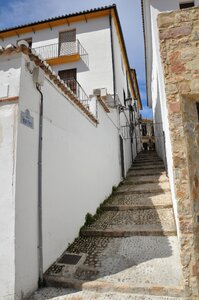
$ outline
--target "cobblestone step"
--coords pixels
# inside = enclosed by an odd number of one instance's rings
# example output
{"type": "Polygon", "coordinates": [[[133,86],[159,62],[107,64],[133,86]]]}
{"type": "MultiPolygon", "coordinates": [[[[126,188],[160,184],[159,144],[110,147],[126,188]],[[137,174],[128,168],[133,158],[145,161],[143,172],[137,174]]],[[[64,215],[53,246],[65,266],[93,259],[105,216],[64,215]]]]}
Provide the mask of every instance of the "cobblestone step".
{"type": "MultiPolygon", "coordinates": [[[[58,259],[48,270],[45,274],[46,285],[66,287],[82,290],[82,292],[66,295],[64,299],[100,299],[116,299],[169,300],[180,299],[183,293],[182,284],[182,276],[175,222],[173,213],[169,181],[166,175],[162,161],[155,152],[146,152],[138,155],[123,184],[119,187],[102,207],[103,211],[95,217],[94,223],[81,229],[80,235],[67,249],[65,253],[81,255],[80,261],[75,265],[66,265],[58,259]]],[[[60,300],[64,298],[56,298],[60,300]]]]}
{"type": "Polygon", "coordinates": [[[114,229],[97,230],[99,229],[93,230],[95,229],[91,230],[86,229],[81,232],[81,236],[86,236],[105,237],[117,238],[122,237],[145,236],[174,236],[178,235],[176,229],[166,228],[165,225],[163,230],[162,226],[155,225],[151,226],[147,225],[143,226],[138,225],[133,228],[134,229],[127,227],[129,228],[119,229],[114,229]]]}
{"type": "Polygon", "coordinates": [[[161,175],[166,175],[166,174],[165,170],[159,169],[161,170],[156,170],[152,169],[151,171],[151,169],[147,170],[148,169],[144,170],[133,170],[131,169],[128,173],[128,177],[140,176],[142,175],[146,176],[161,175]]]}
{"type": "Polygon", "coordinates": [[[157,165],[162,165],[163,163],[163,161],[161,160],[156,160],[152,161],[154,160],[148,161],[136,160],[133,162],[133,166],[145,165],[143,166],[148,165],[154,165],[152,164],[157,165]]]}
{"type": "MultiPolygon", "coordinates": [[[[180,300],[184,298],[179,297],[157,296],[150,294],[147,295],[141,294],[135,291],[130,293],[125,292],[104,292],[106,291],[99,292],[86,290],[82,291],[77,291],[68,289],[52,288],[43,288],[38,291],[28,298],[28,300],[47,300],[45,299],[52,300],[92,300],[96,299],[101,300],[152,300],[180,300]]],[[[180,294],[180,290],[179,288],[179,292],[180,294]]]]}
{"type": "Polygon", "coordinates": [[[128,176],[128,174],[127,173],[127,177],[123,183],[123,185],[137,184],[150,183],[158,183],[156,184],[163,182],[169,182],[169,181],[168,177],[164,174],[158,175],[145,176],[135,176],[137,177],[128,176]]]}
{"type": "MultiPolygon", "coordinates": [[[[155,299],[182,299],[181,297],[183,294],[183,288],[181,287],[175,287],[157,286],[151,287],[153,288],[146,287],[140,286],[142,287],[135,287],[123,284],[119,284],[107,283],[106,281],[102,281],[98,280],[99,281],[88,282],[90,283],[85,283],[83,287],[84,291],[90,292],[93,291],[97,291],[99,296],[103,297],[106,295],[108,295],[116,296],[121,297],[117,299],[155,299]],[[104,293],[107,289],[110,293],[104,293]],[[169,295],[169,297],[167,296],[163,296],[165,295],[169,295]]],[[[105,298],[100,298],[103,299],[105,298]]]]}
{"type": "Polygon", "coordinates": [[[162,182],[158,183],[144,183],[140,185],[128,185],[124,184],[117,189],[118,190],[113,193],[117,195],[120,194],[128,194],[132,193],[137,194],[157,193],[161,194],[162,193],[168,192],[170,191],[170,187],[169,182],[162,182]]]}
{"type": "Polygon", "coordinates": [[[182,293],[181,283],[182,285],[182,274],[180,266],[180,260],[178,252],[178,242],[177,237],[142,237],[117,238],[114,239],[105,237],[80,237],[67,249],[67,253],[86,253],[86,258],[82,265],[72,266],[65,265],[60,272],[55,274],[49,269],[48,274],[45,274],[46,283],[55,286],[60,285],[85,291],[100,293],[105,293],[116,292],[133,294],[143,294],[157,296],[180,296],[182,293]]]}
{"type": "Polygon", "coordinates": [[[103,209],[114,210],[129,210],[138,209],[143,208],[141,209],[152,208],[167,208],[172,207],[171,195],[169,191],[168,193],[160,194],[154,194],[152,193],[148,195],[149,194],[129,194],[125,195],[121,194],[122,195],[116,195],[112,196],[109,200],[103,207],[103,209]]]}
{"type": "Polygon", "coordinates": [[[164,165],[162,164],[160,165],[151,165],[147,166],[143,165],[137,166],[133,166],[129,169],[132,170],[157,170],[164,171],[165,169],[164,165]]]}
{"type": "Polygon", "coordinates": [[[112,293],[105,293],[87,292],[79,292],[78,295],[71,295],[56,300],[95,300],[93,299],[100,300],[180,300],[184,298],[174,297],[160,296],[148,295],[130,294],[112,293]]]}
{"type": "Polygon", "coordinates": [[[165,236],[176,235],[176,229],[173,214],[172,208],[167,208],[157,209],[153,208],[151,209],[146,209],[130,211],[106,211],[100,215],[94,223],[87,227],[81,230],[81,236],[95,236],[118,237],[122,237],[146,235],[146,236],[151,235],[158,236],[156,235],[165,236]]]}

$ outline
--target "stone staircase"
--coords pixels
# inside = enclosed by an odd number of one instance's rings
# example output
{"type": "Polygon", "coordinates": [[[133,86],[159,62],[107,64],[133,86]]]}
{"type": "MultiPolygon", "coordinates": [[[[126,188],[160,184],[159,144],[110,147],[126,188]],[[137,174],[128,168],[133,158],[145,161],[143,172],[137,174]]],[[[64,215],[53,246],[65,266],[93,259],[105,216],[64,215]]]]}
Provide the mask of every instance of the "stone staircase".
{"type": "Polygon", "coordinates": [[[115,299],[144,299],[149,300],[154,299],[183,299],[182,274],[179,256],[178,244],[172,206],[169,182],[165,172],[163,163],[155,152],[142,152],[137,157],[128,173],[127,177],[103,206],[103,212],[97,215],[95,222],[81,230],[80,235],[66,251],[45,274],[45,279],[48,286],[58,286],[78,289],[83,291],[63,296],[58,299],[115,299]]]}

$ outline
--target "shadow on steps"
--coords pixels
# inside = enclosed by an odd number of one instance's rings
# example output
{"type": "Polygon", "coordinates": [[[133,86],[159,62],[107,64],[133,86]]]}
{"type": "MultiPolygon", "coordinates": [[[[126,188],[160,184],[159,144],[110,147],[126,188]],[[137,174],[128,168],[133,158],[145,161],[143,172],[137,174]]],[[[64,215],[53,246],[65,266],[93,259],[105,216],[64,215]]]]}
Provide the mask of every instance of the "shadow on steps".
{"type": "Polygon", "coordinates": [[[154,296],[161,291],[164,295],[173,296],[182,293],[182,278],[175,224],[172,207],[169,182],[165,172],[163,163],[155,152],[149,153],[142,152],[138,155],[122,185],[118,187],[104,207],[104,212],[98,215],[96,221],[82,230],[80,235],[68,248],[62,256],[67,253],[75,254],[79,254],[81,258],[79,262],[73,265],[61,263],[59,258],[53,266],[49,268],[45,275],[47,285],[88,289],[103,291],[107,289],[111,292],[115,290],[120,291],[144,293],[151,292],[154,296]],[[97,282],[92,283],[95,279],[97,282]]]}

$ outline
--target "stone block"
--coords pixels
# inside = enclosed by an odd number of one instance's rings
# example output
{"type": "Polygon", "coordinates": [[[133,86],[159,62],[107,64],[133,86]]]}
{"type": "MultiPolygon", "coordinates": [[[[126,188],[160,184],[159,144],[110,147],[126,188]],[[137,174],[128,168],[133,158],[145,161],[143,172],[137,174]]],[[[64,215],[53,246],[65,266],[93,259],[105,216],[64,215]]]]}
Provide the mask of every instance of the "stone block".
{"type": "Polygon", "coordinates": [[[158,17],[158,24],[159,28],[162,28],[167,27],[167,28],[172,25],[174,25],[175,19],[175,15],[173,14],[167,15],[165,16],[164,14],[160,14],[158,17]]]}
{"type": "Polygon", "coordinates": [[[184,65],[178,61],[176,61],[176,63],[171,65],[170,69],[172,73],[173,73],[177,74],[182,73],[186,70],[184,65]]]}
{"type": "Polygon", "coordinates": [[[178,27],[173,28],[163,31],[161,29],[160,34],[160,38],[161,40],[168,39],[174,39],[179,38],[181,37],[190,35],[192,31],[192,26],[190,25],[186,25],[188,26],[178,27]]]}
{"type": "Polygon", "coordinates": [[[192,80],[191,85],[190,83],[191,89],[194,93],[195,92],[199,93],[199,78],[197,79],[192,80]]]}
{"type": "Polygon", "coordinates": [[[199,53],[198,54],[198,49],[192,47],[188,47],[186,48],[181,50],[181,58],[182,60],[186,59],[184,60],[188,59],[192,59],[198,55],[199,53]]]}
{"type": "MultiPolygon", "coordinates": [[[[195,59],[194,59],[186,63],[186,68],[190,70],[199,70],[199,58],[195,59]]],[[[199,52],[199,49],[198,50],[199,52]]]]}
{"type": "Polygon", "coordinates": [[[169,106],[170,112],[173,113],[179,113],[180,111],[180,103],[178,102],[173,102],[175,103],[170,103],[169,106]]]}
{"type": "Polygon", "coordinates": [[[195,41],[198,41],[199,39],[199,28],[198,30],[194,30],[193,33],[193,38],[191,38],[195,41]]]}
{"type": "Polygon", "coordinates": [[[173,94],[178,92],[178,88],[176,84],[170,84],[172,83],[166,85],[166,93],[169,94],[173,94]]]}

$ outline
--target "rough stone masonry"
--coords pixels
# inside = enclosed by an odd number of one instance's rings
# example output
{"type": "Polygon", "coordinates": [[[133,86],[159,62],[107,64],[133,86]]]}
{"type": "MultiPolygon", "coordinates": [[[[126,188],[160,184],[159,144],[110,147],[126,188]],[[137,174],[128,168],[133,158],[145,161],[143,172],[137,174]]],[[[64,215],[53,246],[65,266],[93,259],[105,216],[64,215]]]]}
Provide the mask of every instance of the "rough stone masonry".
{"type": "Polygon", "coordinates": [[[198,114],[199,98],[199,7],[177,11],[169,13],[163,13],[158,16],[158,20],[160,44],[160,49],[164,72],[169,123],[172,145],[172,149],[174,168],[175,192],[176,193],[180,231],[181,260],[183,268],[184,281],[186,293],[186,299],[199,299],[199,118],[198,114]]]}

